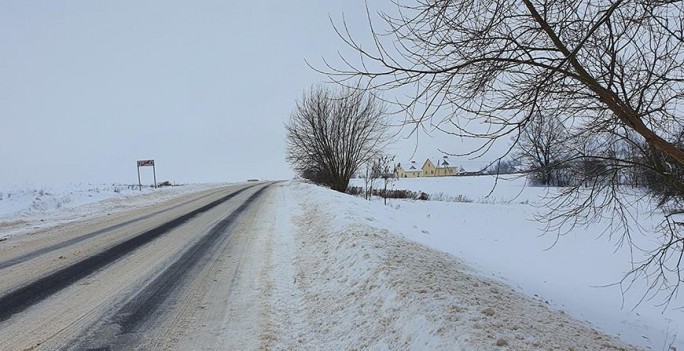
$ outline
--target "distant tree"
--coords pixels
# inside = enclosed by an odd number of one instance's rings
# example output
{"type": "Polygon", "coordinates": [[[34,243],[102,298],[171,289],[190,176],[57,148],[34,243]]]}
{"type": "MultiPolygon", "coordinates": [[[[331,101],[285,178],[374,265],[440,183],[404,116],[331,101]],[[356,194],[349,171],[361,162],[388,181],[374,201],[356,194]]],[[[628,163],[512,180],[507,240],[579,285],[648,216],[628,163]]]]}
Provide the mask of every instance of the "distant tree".
{"type": "Polygon", "coordinates": [[[364,181],[364,199],[371,200],[372,196],[374,182],[376,178],[374,176],[373,172],[374,172],[372,160],[369,160],[362,165],[362,173],[361,177],[364,181]]]}
{"type": "Polygon", "coordinates": [[[577,180],[581,182],[584,187],[589,187],[590,182],[597,182],[608,179],[607,175],[610,173],[609,165],[605,161],[600,159],[587,157],[588,158],[583,158],[576,163],[574,169],[574,174],[577,180]]]}
{"type": "Polygon", "coordinates": [[[392,183],[395,179],[394,170],[394,157],[387,155],[382,155],[375,158],[373,162],[372,172],[374,179],[382,179],[383,189],[378,193],[383,197],[385,206],[387,203],[387,191],[388,185],[392,183]]]}
{"type": "Polygon", "coordinates": [[[569,158],[565,167],[570,169],[569,173],[572,177],[572,185],[578,188],[590,188],[596,191],[596,194],[603,192],[611,193],[628,183],[632,169],[643,166],[633,161],[633,157],[629,151],[631,140],[606,133],[597,133],[597,134],[573,141],[567,145],[572,149],[572,157],[569,158]]]}
{"type": "Polygon", "coordinates": [[[530,175],[532,185],[551,186],[563,186],[568,185],[567,174],[568,161],[571,157],[567,143],[568,133],[563,124],[559,119],[553,116],[535,118],[524,126],[516,146],[517,158],[530,175]]]}
{"type": "Polygon", "coordinates": [[[384,104],[372,93],[359,89],[347,88],[337,91],[322,86],[318,86],[310,89],[296,105],[295,109],[285,126],[287,143],[286,158],[297,173],[303,177],[341,192],[346,191],[350,179],[358,170],[361,165],[370,160],[380,152],[388,140],[386,132],[387,124],[384,104]]]}
{"type": "Polygon", "coordinates": [[[499,159],[492,165],[487,169],[487,173],[494,175],[509,174],[513,173],[517,171],[516,165],[520,163],[519,161],[515,160],[499,159]]]}

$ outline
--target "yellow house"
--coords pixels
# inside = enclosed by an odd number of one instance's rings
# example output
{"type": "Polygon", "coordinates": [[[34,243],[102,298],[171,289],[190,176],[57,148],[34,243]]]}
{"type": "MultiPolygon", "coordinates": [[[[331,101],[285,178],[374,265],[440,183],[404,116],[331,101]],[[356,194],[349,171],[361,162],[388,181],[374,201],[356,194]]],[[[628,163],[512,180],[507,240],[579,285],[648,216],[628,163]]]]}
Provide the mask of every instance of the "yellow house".
{"type": "Polygon", "coordinates": [[[398,178],[415,178],[421,176],[422,170],[417,167],[416,163],[412,160],[405,167],[399,162],[395,167],[395,176],[398,178]]]}
{"type": "Polygon", "coordinates": [[[433,163],[428,159],[426,159],[426,160],[421,168],[423,172],[422,171],[422,175],[426,177],[432,177],[437,176],[436,171],[437,169],[433,163]]]}
{"type": "Polygon", "coordinates": [[[456,166],[454,166],[450,165],[446,156],[441,160],[438,160],[437,164],[436,173],[437,176],[454,176],[459,174],[459,172],[456,166]]]}
{"type": "Polygon", "coordinates": [[[447,176],[451,176],[458,175],[458,171],[457,167],[450,165],[446,156],[444,158],[438,160],[436,166],[430,159],[426,159],[421,168],[418,168],[416,162],[413,160],[408,163],[404,166],[400,163],[395,166],[395,177],[400,178],[432,177],[447,176]]]}

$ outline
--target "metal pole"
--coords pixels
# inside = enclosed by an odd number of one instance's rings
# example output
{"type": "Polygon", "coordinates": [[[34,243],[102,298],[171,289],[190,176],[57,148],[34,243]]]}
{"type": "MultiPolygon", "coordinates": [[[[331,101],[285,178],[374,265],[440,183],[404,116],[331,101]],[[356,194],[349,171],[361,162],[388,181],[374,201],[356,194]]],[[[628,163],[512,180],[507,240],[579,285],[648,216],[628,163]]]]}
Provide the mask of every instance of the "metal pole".
{"type": "Polygon", "coordinates": [[[137,169],[139,183],[139,187],[140,191],[142,191],[142,187],[140,175],[140,166],[138,166],[137,169]]]}
{"type": "Polygon", "coordinates": [[[157,188],[156,173],[156,167],[153,162],[153,172],[154,182],[154,186],[155,190],[157,188]]]}

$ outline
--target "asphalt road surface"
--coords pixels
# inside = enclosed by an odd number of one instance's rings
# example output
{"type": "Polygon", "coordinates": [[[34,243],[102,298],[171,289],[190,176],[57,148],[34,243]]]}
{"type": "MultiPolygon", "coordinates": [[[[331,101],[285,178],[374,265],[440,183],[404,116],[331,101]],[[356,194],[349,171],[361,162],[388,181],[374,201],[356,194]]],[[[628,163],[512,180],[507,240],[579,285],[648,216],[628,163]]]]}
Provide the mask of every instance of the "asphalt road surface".
{"type": "Polygon", "coordinates": [[[135,350],[192,349],[215,350],[242,349],[246,340],[258,338],[260,313],[258,309],[259,290],[256,281],[265,268],[261,258],[268,245],[269,226],[261,210],[276,184],[258,183],[230,186],[192,194],[163,203],[96,220],[73,223],[31,234],[13,237],[0,243],[0,350],[135,350]]]}

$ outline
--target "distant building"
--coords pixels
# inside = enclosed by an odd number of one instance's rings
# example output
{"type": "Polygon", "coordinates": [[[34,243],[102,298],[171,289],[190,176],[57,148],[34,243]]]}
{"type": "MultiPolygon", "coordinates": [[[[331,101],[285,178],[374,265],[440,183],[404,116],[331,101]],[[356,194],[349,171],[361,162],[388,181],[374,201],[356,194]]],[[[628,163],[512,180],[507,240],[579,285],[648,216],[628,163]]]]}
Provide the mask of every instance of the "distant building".
{"type": "Polygon", "coordinates": [[[413,160],[403,166],[399,162],[395,167],[395,177],[400,178],[413,178],[420,177],[422,173],[422,169],[418,167],[414,160],[413,160]]]}
{"type": "Polygon", "coordinates": [[[438,160],[436,170],[436,176],[452,176],[459,175],[459,168],[456,166],[449,163],[446,156],[444,156],[442,160],[438,160]]]}
{"type": "Polygon", "coordinates": [[[419,168],[414,160],[411,161],[403,165],[399,162],[395,167],[395,177],[400,178],[432,177],[451,176],[459,175],[459,168],[451,165],[448,161],[448,157],[444,156],[442,159],[438,159],[436,163],[432,162],[430,159],[426,159],[422,166],[419,168]]]}

